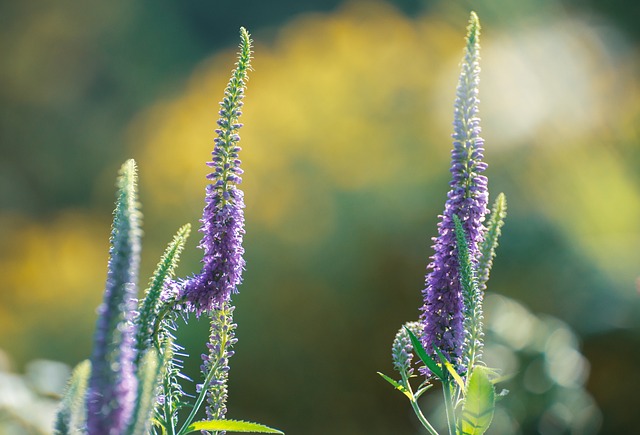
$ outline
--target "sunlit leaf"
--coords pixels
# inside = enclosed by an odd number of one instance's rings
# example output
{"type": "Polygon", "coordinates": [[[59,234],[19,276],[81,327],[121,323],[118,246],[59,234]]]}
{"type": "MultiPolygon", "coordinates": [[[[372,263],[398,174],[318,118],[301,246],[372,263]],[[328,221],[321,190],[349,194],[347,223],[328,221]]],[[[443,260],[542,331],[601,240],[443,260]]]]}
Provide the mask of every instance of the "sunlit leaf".
{"type": "Polygon", "coordinates": [[[434,345],[434,350],[435,350],[443,365],[448,371],[457,384],[461,391],[465,390],[464,382],[451,363],[447,359],[446,357],[436,345],[434,345]]]}
{"type": "Polygon", "coordinates": [[[380,376],[392,385],[392,386],[400,391],[411,400],[412,396],[410,392],[406,389],[406,387],[402,385],[388,376],[380,372],[377,372],[380,376]]]}
{"type": "Polygon", "coordinates": [[[190,425],[185,433],[189,433],[202,430],[217,431],[239,432],[244,433],[263,433],[284,434],[284,432],[256,423],[234,420],[213,420],[196,422],[190,425]]]}
{"type": "Polygon", "coordinates": [[[426,352],[420,341],[409,329],[405,327],[406,330],[410,338],[416,353],[432,373],[442,381],[444,377],[442,369],[426,352]]]}
{"type": "Polygon", "coordinates": [[[493,417],[495,405],[495,391],[493,385],[489,379],[486,369],[481,366],[477,366],[473,370],[470,376],[463,405],[460,422],[461,426],[461,433],[464,435],[482,435],[489,427],[493,417]]]}

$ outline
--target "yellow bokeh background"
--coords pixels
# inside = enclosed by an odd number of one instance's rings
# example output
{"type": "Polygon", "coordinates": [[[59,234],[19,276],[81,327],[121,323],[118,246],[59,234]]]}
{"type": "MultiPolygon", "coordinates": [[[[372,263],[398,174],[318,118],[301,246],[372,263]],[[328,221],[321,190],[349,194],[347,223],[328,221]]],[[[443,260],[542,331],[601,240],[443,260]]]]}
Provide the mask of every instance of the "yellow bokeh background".
{"type": "MultiPolygon", "coordinates": [[[[334,417],[344,425],[342,433],[362,433],[356,419],[350,419],[348,404],[358,402],[375,409],[379,392],[374,374],[388,358],[389,343],[401,322],[416,317],[437,214],[441,213],[447,190],[452,108],[468,10],[445,3],[412,18],[381,1],[351,1],[329,13],[304,14],[277,28],[254,32],[255,56],[243,110],[241,138],[247,225],[247,272],[236,302],[240,337],[231,388],[231,405],[274,423],[283,414],[293,428],[303,428],[307,414],[314,427],[305,434],[326,433],[331,426],[320,417],[340,398],[334,417]],[[295,407],[280,397],[288,394],[299,398],[295,407]],[[304,384],[308,378],[317,378],[309,394],[304,384]]],[[[614,31],[547,5],[538,14],[514,23],[502,21],[489,5],[482,35],[481,113],[492,199],[504,190],[510,208],[490,290],[518,298],[534,310],[555,314],[585,337],[619,328],[637,332],[640,227],[639,52],[614,31]]],[[[94,324],[106,272],[111,200],[116,167],[108,163],[95,175],[94,202],[85,208],[64,209],[39,217],[0,211],[0,344],[19,364],[36,357],[59,358],[72,365],[89,355],[94,324]]],[[[236,54],[231,47],[200,62],[181,86],[159,97],[132,118],[126,130],[126,156],[137,159],[145,231],[141,287],[173,232],[186,221],[196,227],[202,206],[217,111],[236,54]]],[[[178,273],[183,276],[199,269],[198,233],[193,233],[178,273]]],[[[394,433],[390,416],[378,412],[368,420],[369,433],[394,433]]],[[[404,403],[383,402],[403,418],[404,403]]]]}

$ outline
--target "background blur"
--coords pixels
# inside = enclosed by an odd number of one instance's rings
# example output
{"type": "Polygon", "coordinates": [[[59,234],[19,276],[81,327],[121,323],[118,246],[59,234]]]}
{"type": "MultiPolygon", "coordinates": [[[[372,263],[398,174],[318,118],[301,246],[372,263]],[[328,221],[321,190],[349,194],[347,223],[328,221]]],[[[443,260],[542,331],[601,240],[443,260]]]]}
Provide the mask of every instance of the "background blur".
{"type": "MultiPolygon", "coordinates": [[[[397,0],[392,2],[323,0],[132,1],[0,0],[0,370],[0,432],[37,433],[54,403],[47,395],[59,388],[38,381],[66,377],[66,366],[44,362],[49,359],[72,365],[89,356],[97,306],[102,298],[117,167],[130,156],[138,160],[145,229],[142,288],[173,233],[186,221],[198,226],[219,101],[232,67],[241,24],[249,29],[256,44],[241,133],[247,223],[245,280],[235,300],[238,342],[231,364],[229,418],[253,419],[285,430],[289,434],[419,434],[407,400],[375,375],[378,370],[391,374],[390,344],[401,323],[417,318],[432,237],[446,198],[453,100],[469,11],[476,10],[482,23],[481,112],[492,198],[505,191],[509,213],[489,286],[487,360],[516,376],[504,386],[512,391],[498,412],[493,433],[558,434],[631,433],[638,404],[640,353],[640,130],[640,3],[627,0],[600,2],[593,0],[397,0]]],[[[180,334],[197,368],[207,325],[194,323],[180,334]]],[[[199,270],[198,233],[193,233],[178,273],[183,276],[199,270]]],[[[425,398],[425,408],[437,409],[438,394],[425,398]]]]}

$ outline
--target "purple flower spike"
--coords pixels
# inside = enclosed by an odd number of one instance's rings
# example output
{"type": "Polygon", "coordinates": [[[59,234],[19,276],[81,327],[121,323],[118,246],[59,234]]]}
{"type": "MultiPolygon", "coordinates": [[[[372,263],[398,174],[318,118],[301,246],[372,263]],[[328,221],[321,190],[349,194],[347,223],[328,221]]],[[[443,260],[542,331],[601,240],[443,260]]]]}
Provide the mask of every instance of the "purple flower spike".
{"type": "Polygon", "coordinates": [[[197,315],[221,308],[225,302],[229,301],[231,294],[237,292],[237,286],[242,282],[242,274],[245,264],[243,257],[244,251],[242,244],[244,232],[244,207],[243,192],[236,187],[242,182],[239,154],[241,149],[238,145],[240,138],[238,131],[242,124],[238,122],[251,58],[251,40],[245,29],[241,29],[241,38],[239,58],[221,103],[220,118],[217,122],[215,144],[212,161],[206,164],[214,170],[206,177],[212,182],[207,186],[204,210],[200,230],[204,235],[198,247],[204,250],[202,269],[200,273],[181,282],[173,282],[166,285],[165,298],[175,297],[176,302],[197,315]]]}
{"type": "Polygon", "coordinates": [[[133,317],[137,292],[137,282],[140,259],[140,214],[137,209],[136,180],[136,168],[134,160],[130,160],[122,166],[118,181],[119,193],[115,211],[111,237],[110,255],[104,300],[98,311],[98,318],[91,361],[91,371],[86,399],[87,417],[87,434],[92,435],[120,435],[126,433],[133,411],[137,390],[137,383],[134,360],[135,356],[133,317]]]}
{"type": "Polygon", "coordinates": [[[228,192],[229,196],[226,203],[221,205],[226,200],[219,198],[213,187],[209,185],[207,191],[207,205],[204,211],[201,230],[204,235],[199,247],[204,250],[203,267],[200,274],[190,278],[184,282],[184,303],[189,311],[194,311],[199,315],[204,311],[211,311],[230,299],[230,293],[237,293],[237,287],[240,283],[245,262],[243,258],[244,251],[242,243],[244,233],[243,198],[243,192],[235,187],[228,192]]]}
{"type": "Polygon", "coordinates": [[[426,350],[434,356],[433,345],[438,346],[451,363],[460,369],[464,337],[464,302],[459,274],[455,229],[453,216],[457,215],[461,219],[465,232],[469,238],[469,250],[473,263],[477,262],[479,245],[482,241],[485,228],[483,224],[488,202],[487,178],[481,174],[488,166],[482,161],[484,141],[480,136],[480,120],[478,116],[479,52],[479,24],[476,14],[472,13],[468,30],[466,47],[457,89],[454,111],[454,126],[451,170],[452,178],[444,212],[438,224],[438,237],[434,239],[434,252],[426,279],[426,287],[423,291],[424,303],[421,316],[424,332],[422,343],[426,350]]]}
{"type": "Polygon", "coordinates": [[[392,349],[392,359],[394,368],[398,373],[410,376],[413,372],[412,366],[414,355],[414,350],[408,333],[405,328],[408,328],[417,338],[421,337],[423,329],[420,322],[407,322],[398,331],[393,342],[392,349]]]}

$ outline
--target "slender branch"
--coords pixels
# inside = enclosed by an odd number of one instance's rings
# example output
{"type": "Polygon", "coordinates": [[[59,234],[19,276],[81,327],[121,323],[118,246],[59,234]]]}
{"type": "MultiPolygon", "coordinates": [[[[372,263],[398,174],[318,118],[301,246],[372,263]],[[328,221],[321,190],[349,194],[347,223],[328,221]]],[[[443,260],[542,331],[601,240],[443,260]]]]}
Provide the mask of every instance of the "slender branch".
{"type": "Polygon", "coordinates": [[[206,396],[206,393],[210,383],[211,383],[217,365],[214,365],[209,372],[203,384],[199,395],[193,407],[191,412],[180,429],[177,435],[183,435],[195,417],[206,396]]]}
{"type": "MultiPolygon", "coordinates": [[[[423,414],[418,404],[417,400],[419,396],[414,395],[410,384],[408,380],[407,373],[403,371],[400,373],[405,387],[409,392],[411,396],[410,401],[413,409],[418,419],[431,435],[439,435],[423,414]]],[[[424,392],[425,390],[421,391],[424,392]]]]}
{"type": "Polygon", "coordinates": [[[447,417],[449,432],[450,435],[456,435],[456,419],[453,404],[451,392],[451,384],[449,379],[449,375],[445,372],[445,379],[442,384],[445,404],[446,413],[447,417]]]}
{"type": "MultiPolygon", "coordinates": [[[[163,427],[163,434],[169,433],[167,435],[176,435],[175,429],[174,419],[173,419],[168,398],[168,393],[165,397],[164,405],[165,423],[165,427],[163,427]]],[[[163,387],[166,393],[170,391],[169,378],[165,378],[163,387]]]]}
{"type": "Polygon", "coordinates": [[[439,435],[438,433],[428,421],[423,414],[417,402],[417,400],[412,400],[411,403],[414,412],[421,423],[427,430],[431,435],[439,435]]]}

